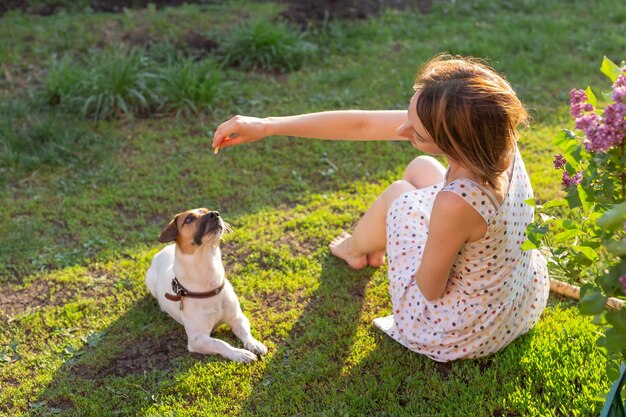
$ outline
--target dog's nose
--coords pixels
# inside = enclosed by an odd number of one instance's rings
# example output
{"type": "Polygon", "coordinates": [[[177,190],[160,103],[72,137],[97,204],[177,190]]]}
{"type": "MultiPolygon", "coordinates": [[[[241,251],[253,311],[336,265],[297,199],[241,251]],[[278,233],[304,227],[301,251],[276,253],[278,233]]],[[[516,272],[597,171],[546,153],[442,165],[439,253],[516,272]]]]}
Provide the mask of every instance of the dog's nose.
{"type": "Polygon", "coordinates": [[[209,211],[211,212],[207,213],[207,217],[210,219],[216,218],[220,217],[220,215],[218,211],[209,211]]]}

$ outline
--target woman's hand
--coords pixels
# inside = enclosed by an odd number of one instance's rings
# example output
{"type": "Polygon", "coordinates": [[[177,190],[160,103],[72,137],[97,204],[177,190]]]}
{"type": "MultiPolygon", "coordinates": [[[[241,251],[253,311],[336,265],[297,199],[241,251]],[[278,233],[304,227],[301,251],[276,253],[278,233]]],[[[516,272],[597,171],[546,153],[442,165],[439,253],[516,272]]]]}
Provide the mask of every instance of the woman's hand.
{"type": "Polygon", "coordinates": [[[407,122],[407,111],[379,110],[374,111],[358,110],[340,110],[303,114],[290,116],[259,118],[238,115],[223,123],[216,129],[212,144],[216,152],[221,147],[227,147],[257,141],[267,136],[278,135],[295,137],[334,140],[408,140],[404,137],[397,134],[397,127],[407,122]]]}
{"type": "Polygon", "coordinates": [[[224,148],[257,141],[267,136],[266,131],[266,126],[261,118],[236,115],[229,120],[219,125],[214,134],[212,145],[216,153],[219,148],[224,148]]]}

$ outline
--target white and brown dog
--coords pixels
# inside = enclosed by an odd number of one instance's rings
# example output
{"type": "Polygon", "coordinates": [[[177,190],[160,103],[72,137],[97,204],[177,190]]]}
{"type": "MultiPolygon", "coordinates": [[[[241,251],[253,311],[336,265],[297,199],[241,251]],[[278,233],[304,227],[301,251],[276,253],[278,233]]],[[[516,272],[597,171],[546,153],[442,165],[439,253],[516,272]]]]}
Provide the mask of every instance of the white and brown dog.
{"type": "Polygon", "coordinates": [[[225,276],[219,245],[223,233],[228,224],[223,222],[218,212],[200,208],[178,213],[161,232],[159,242],[166,243],[174,241],[176,243],[166,247],[155,255],[146,275],[146,286],[158,302],[162,310],[184,326],[187,334],[189,351],[206,354],[218,354],[229,359],[242,362],[249,362],[257,359],[256,355],[266,354],[268,349],[251,335],[249,320],[243,313],[233,288],[225,276]],[[238,349],[223,341],[211,337],[211,333],[215,326],[223,322],[228,324],[234,333],[243,343],[245,349],[238,349]]]}

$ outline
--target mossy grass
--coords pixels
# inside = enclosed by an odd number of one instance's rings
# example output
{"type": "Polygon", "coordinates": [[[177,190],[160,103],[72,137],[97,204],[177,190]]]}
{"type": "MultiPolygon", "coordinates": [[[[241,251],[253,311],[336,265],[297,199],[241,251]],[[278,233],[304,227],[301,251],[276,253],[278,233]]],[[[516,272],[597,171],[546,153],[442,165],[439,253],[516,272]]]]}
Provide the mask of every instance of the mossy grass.
{"type": "MultiPolygon", "coordinates": [[[[210,142],[214,127],[234,114],[273,115],[343,108],[406,108],[418,64],[443,51],[481,56],[505,74],[535,118],[519,143],[539,202],[560,194],[560,177],[552,167],[552,139],[563,127],[573,127],[568,114],[568,90],[605,82],[597,72],[603,54],[616,61],[623,60],[626,7],[618,0],[597,3],[558,1],[485,2],[437,2],[430,14],[390,10],[368,21],[333,22],[303,36],[318,47],[316,58],[285,74],[221,67],[218,101],[178,115],[169,111],[156,117],[122,117],[98,122],[48,103],[71,65],[112,46],[137,48],[138,54],[164,66],[190,31],[220,42],[232,28],[250,18],[273,20],[283,7],[275,3],[233,2],[157,10],[133,10],[119,15],[64,13],[43,18],[10,13],[0,20],[0,44],[2,113],[10,123],[1,122],[0,287],[4,295],[0,322],[0,415],[303,415],[580,416],[597,415],[603,404],[595,398],[608,390],[601,352],[593,348],[597,329],[569,301],[553,298],[537,327],[500,353],[481,360],[439,364],[407,351],[372,327],[373,318],[390,313],[385,268],[354,271],[329,255],[326,244],[342,230],[348,230],[382,190],[399,176],[416,153],[405,143],[328,142],[278,137],[211,155],[210,142]],[[158,233],[176,212],[201,205],[219,210],[235,230],[222,244],[227,273],[252,324],[253,334],[269,346],[269,356],[249,366],[187,353],[184,330],[160,311],[143,286],[143,278],[152,256],[159,250],[158,233]],[[42,138],[35,149],[8,152],[8,138],[42,138]],[[56,75],[49,71],[52,54],[71,57],[56,75]],[[54,152],[54,142],[72,150],[79,157],[54,152]],[[32,136],[40,122],[47,134],[32,136]],[[48,91],[47,100],[30,93],[48,91]]],[[[181,65],[197,65],[214,53],[195,55],[181,48],[181,65]]],[[[219,327],[215,336],[240,346],[228,328],[219,327]]]]}

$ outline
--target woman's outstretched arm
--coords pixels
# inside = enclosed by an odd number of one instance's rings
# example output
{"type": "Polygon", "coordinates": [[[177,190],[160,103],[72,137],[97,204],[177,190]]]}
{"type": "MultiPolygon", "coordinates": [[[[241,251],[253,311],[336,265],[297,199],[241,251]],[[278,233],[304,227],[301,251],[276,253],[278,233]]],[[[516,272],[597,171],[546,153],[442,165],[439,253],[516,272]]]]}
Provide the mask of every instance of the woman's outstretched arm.
{"type": "Polygon", "coordinates": [[[256,141],[268,136],[279,135],[331,140],[408,140],[396,134],[396,129],[407,120],[407,110],[390,111],[343,110],[304,114],[291,116],[259,118],[238,115],[223,123],[216,129],[212,143],[213,147],[227,147],[256,141]]]}

